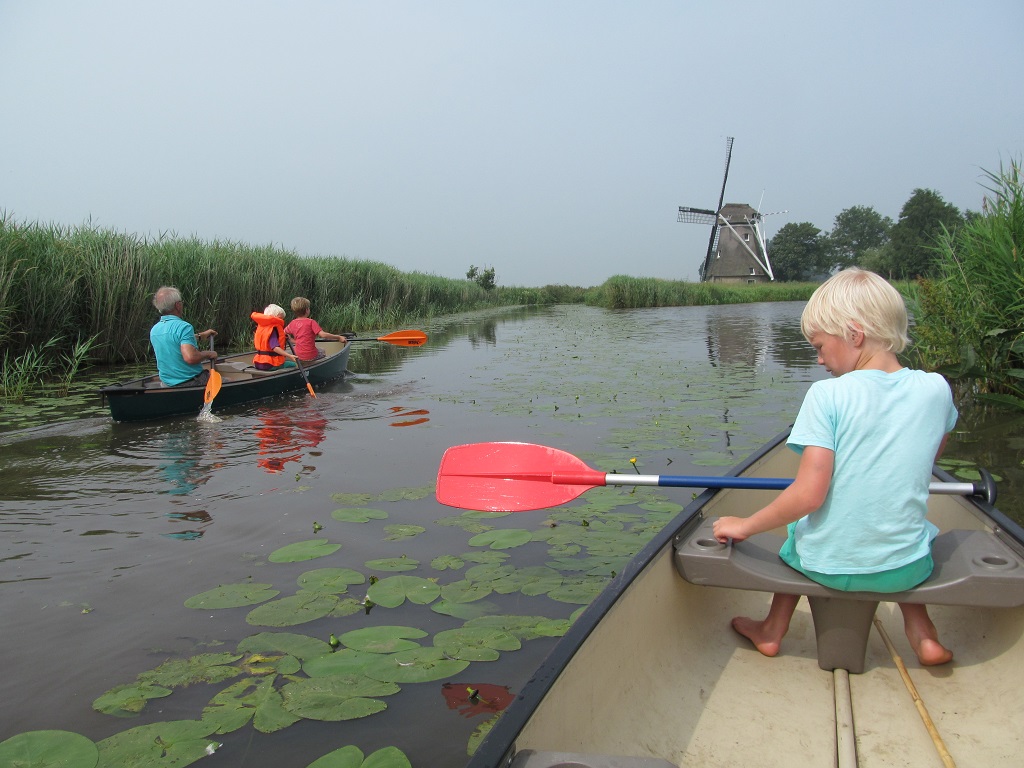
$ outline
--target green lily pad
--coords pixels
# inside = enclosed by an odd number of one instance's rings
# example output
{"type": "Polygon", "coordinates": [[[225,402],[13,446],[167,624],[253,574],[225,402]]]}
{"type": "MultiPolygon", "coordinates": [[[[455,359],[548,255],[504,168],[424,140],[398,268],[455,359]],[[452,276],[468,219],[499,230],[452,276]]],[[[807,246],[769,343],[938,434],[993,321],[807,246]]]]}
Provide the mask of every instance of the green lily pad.
{"type": "Polygon", "coordinates": [[[486,550],[482,551],[478,550],[464,553],[459,556],[465,561],[483,564],[486,563],[499,563],[510,559],[510,553],[493,550],[486,550]]]}
{"type": "Polygon", "coordinates": [[[301,660],[312,658],[330,652],[330,647],[327,642],[305,635],[283,632],[261,632],[243,639],[237,646],[237,650],[241,652],[260,653],[270,653],[279,652],[293,656],[301,660]]]}
{"type": "Polygon", "coordinates": [[[472,757],[480,745],[501,717],[501,713],[498,713],[475,728],[469,739],[467,746],[467,754],[472,757]]]}
{"type": "Polygon", "coordinates": [[[374,498],[372,495],[364,493],[337,493],[331,495],[331,499],[336,502],[342,504],[346,504],[356,506],[370,503],[374,498]]]}
{"type": "Polygon", "coordinates": [[[373,661],[377,659],[378,654],[368,651],[364,651],[347,648],[343,648],[335,652],[326,654],[307,660],[303,665],[302,671],[309,677],[320,677],[332,675],[342,675],[363,674],[363,670],[373,661]]]}
{"type": "Polygon", "coordinates": [[[441,648],[423,647],[392,654],[380,655],[377,661],[370,664],[365,670],[365,674],[379,680],[400,683],[412,683],[427,682],[447,678],[460,673],[470,665],[469,661],[450,659],[445,657],[441,648]]]}
{"type": "Polygon", "coordinates": [[[170,687],[182,687],[201,682],[212,683],[221,682],[241,674],[241,670],[233,666],[228,666],[242,657],[242,654],[220,653],[218,654],[201,654],[185,659],[171,659],[152,670],[139,674],[138,679],[144,683],[170,687]]]}
{"type": "Polygon", "coordinates": [[[93,701],[92,708],[105,714],[120,717],[129,717],[139,714],[150,699],[166,697],[172,693],[171,689],[148,683],[136,683],[116,686],[93,701]]]}
{"type": "Polygon", "coordinates": [[[412,488],[399,488],[386,490],[378,495],[378,500],[389,501],[418,500],[434,495],[435,486],[431,485],[412,488]]]}
{"type": "Polygon", "coordinates": [[[484,532],[471,538],[468,543],[472,546],[487,546],[492,549],[503,550],[521,546],[533,540],[532,532],[521,529],[502,529],[484,532]]]}
{"type": "Polygon", "coordinates": [[[380,510],[364,508],[342,508],[332,511],[331,516],[336,520],[346,522],[365,523],[373,519],[386,519],[388,516],[387,512],[380,510]]]}
{"type": "Polygon", "coordinates": [[[301,589],[308,591],[338,594],[347,592],[348,586],[364,583],[366,579],[362,573],[348,568],[322,568],[308,571],[300,575],[297,582],[301,589]]]}
{"type": "Polygon", "coordinates": [[[431,562],[431,567],[436,570],[458,570],[465,566],[465,561],[458,557],[453,555],[444,555],[433,559],[431,562]]]}
{"type": "Polygon", "coordinates": [[[250,611],[246,618],[246,622],[252,625],[278,627],[293,626],[325,617],[335,609],[339,601],[337,595],[303,591],[295,595],[266,603],[250,611]]]}
{"type": "Polygon", "coordinates": [[[493,529],[493,526],[484,523],[476,519],[468,518],[464,516],[454,516],[439,519],[434,521],[437,525],[454,527],[458,527],[471,534],[476,534],[485,532],[493,529]]]}
{"type": "Polygon", "coordinates": [[[329,615],[336,618],[341,618],[358,613],[364,610],[364,602],[349,597],[341,599],[329,615]]]}
{"type": "Polygon", "coordinates": [[[219,734],[228,733],[239,729],[252,719],[254,728],[263,733],[272,733],[287,727],[298,721],[300,717],[284,709],[282,695],[273,687],[273,679],[268,677],[259,680],[249,679],[238,681],[215,695],[203,712],[202,718],[204,722],[215,725],[215,732],[219,734]]]}
{"type": "Polygon", "coordinates": [[[585,605],[590,603],[604,588],[606,582],[596,579],[585,579],[568,581],[561,586],[547,593],[550,598],[562,602],[585,605]]]}
{"type": "Polygon", "coordinates": [[[238,607],[260,603],[273,598],[279,594],[279,590],[274,590],[271,584],[247,583],[222,585],[187,599],[184,604],[187,607],[197,609],[213,609],[238,607]]]}
{"type": "Polygon", "coordinates": [[[370,586],[367,592],[367,597],[376,604],[391,608],[401,606],[407,599],[412,603],[426,605],[439,597],[441,593],[440,587],[434,582],[424,578],[404,575],[385,577],[370,586]]]}
{"type": "Polygon", "coordinates": [[[284,706],[289,712],[304,718],[322,721],[341,721],[362,718],[384,710],[388,705],[374,697],[392,695],[400,690],[399,686],[391,682],[374,679],[361,675],[333,675],[296,681],[284,686],[281,692],[284,700],[284,706]]]}
{"type": "Polygon", "coordinates": [[[327,754],[310,764],[307,768],[413,768],[408,758],[402,751],[395,747],[383,747],[364,759],[363,753],[357,747],[350,745],[327,754]]]}
{"type": "Polygon", "coordinates": [[[470,603],[485,598],[491,594],[493,590],[489,583],[480,583],[467,580],[461,580],[446,585],[441,588],[441,597],[452,603],[470,603]]]}
{"type": "Polygon", "coordinates": [[[38,730],[18,734],[0,743],[0,765],[16,768],[22,766],[36,768],[93,768],[97,765],[99,753],[97,746],[93,741],[77,733],[59,730],[38,730]]]}
{"type": "Polygon", "coordinates": [[[242,661],[241,666],[248,674],[257,677],[280,674],[285,675],[295,674],[301,667],[301,663],[296,657],[286,654],[269,655],[257,653],[242,661]]]}
{"type": "Polygon", "coordinates": [[[388,535],[384,538],[389,541],[398,541],[410,539],[426,531],[426,528],[417,525],[405,524],[400,525],[388,525],[383,528],[388,535]]]}
{"type": "Polygon", "coordinates": [[[287,545],[276,550],[269,555],[268,560],[275,563],[284,563],[310,560],[329,555],[341,548],[341,544],[332,543],[327,539],[312,539],[287,545]]]}
{"type": "Polygon", "coordinates": [[[458,659],[469,661],[496,661],[500,655],[499,651],[513,651],[521,648],[521,641],[506,630],[484,627],[463,627],[437,633],[433,639],[434,646],[440,648],[447,658],[458,659]]]}
{"type": "Polygon", "coordinates": [[[415,570],[420,564],[418,560],[404,557],[398,557],[396,558],[385,558],[367,561],[365,564],[367,568],[380,571],[402,571],[415,570]]]}
{"type": "Polygon", "coordinates": [[[410,638],[417,639],[427,636],[426,632],[417,628],[404,626],[379,626],[354,630],[341,635],[339,639],[346,647],[356,650],[379,654],[386,654],[420,647],[418,643],[413,642],[410,638]]]}
{"type": "Polygon", "coordinates": [[[500,614],[500,608],[495,604],[488,601],[475,601],[471,603],[460,603],[443,599],[431,604],[431,610],[437,613],[461,619],[465,621],[487,615],[500,614]]]}
{"type": "Polygon", "coordinates": [[[135,768],[175,768],[188,765],[214,752],[221,745],[207,738],[214,730],[215,724],[192,720],[161,722],[140,726],[115,734],[97,743],[99,754],[98,768],[120,768],[124,766],[135,768]]]}

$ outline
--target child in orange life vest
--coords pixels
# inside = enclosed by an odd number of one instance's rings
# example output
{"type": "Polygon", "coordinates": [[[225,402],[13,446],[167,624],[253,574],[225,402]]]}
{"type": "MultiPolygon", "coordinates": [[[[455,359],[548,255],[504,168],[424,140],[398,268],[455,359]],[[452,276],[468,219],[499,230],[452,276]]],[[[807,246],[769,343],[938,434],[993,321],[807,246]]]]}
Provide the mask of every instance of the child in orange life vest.
{"type": "Polygon", "coordinates": [[[310,301],[303,297],[294,297],[290,304],[291,310],[296,316],[285,328],[286,333],[293,337],[295,353],[303,361],[312,361],[325,356],[325,352],[315,346],[315,339],[345,341],[345,336],[325,332],[315,320],[309,317],[310,309],[310,301]]]}
{"type": "Polygon", "coordinates": [[[250,316],[258,325],[253,339],[256,350],[253,360],[254,366],[257,370],[269,371],[296,366],[296,357],[284,348],[286,343],[284,323],[285,311],[277,304],[269,304],[262,313],[254,312],[250,316]]]}

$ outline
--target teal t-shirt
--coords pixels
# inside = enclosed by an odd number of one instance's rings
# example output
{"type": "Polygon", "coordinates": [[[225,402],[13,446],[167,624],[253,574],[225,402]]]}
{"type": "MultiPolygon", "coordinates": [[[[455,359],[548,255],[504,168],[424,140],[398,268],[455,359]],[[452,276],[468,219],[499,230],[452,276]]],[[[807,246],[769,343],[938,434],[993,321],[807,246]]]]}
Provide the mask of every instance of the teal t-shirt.
{"type": "Polygon", "coordinates": [[[166,386],[173,386],[185,382],[202,372],[203,368],[202,364],[191,365],[186,363],[182,357],[180,348],[182,343],[196,346],[196,338],[193,326],[176,315],[164,315],[151,329],[150,338],[156,357],[159,377],[166,386]]]}
{"type": "Polygon", "coordinates": [[[927,556],[937,529],[926,517],[931,470],[942,439],[953,427],[958,416],[949,386],[940,375],[905,368],[893,373],[874,370],[853,371],[833,379],[815,382],[807,392],[787,444],[799,453],[807,446],[818,446],[835,452],[832,482],[822,508],[798,520],[793,533],[797,552],[804,568],[826,574],[865,574],[898,568],[927,556]]]}

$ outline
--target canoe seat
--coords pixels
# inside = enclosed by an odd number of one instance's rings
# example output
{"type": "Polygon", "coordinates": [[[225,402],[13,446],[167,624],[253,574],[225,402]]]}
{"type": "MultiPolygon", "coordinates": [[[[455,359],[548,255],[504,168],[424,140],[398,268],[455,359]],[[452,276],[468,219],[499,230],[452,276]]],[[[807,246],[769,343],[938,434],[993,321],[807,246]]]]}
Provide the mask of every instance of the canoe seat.
{"type": "Polygon", "coordinates": [[[845,592],[824,587],[791,568],[777,556],[784,537],[771,533],[764,533],[730,545],[719,543],[713,536],[713,518],[702,519],[691,531],[676,536],[674,563],[682,577],[693,584],[808,596],[816,635],[819,667],[827,670],[844,669],[852,673],[863,673],[868,637],[877,604],[881,601],[1008,608],[1024,606],[1024,560],[993,533],[981,530],[951,530],[939,534],[933,542],[932,555],[935,565],[932,575],[915,589],[897,593],[845,592]]]}
{"type": "Polygon", "coordinates": [[[642,757],[628,757],[546,751],[537,751],[526,749],[516,754],[515,758],[511,763],[510,768],[679,768],[676,764],[658,758],[642,757]]]}

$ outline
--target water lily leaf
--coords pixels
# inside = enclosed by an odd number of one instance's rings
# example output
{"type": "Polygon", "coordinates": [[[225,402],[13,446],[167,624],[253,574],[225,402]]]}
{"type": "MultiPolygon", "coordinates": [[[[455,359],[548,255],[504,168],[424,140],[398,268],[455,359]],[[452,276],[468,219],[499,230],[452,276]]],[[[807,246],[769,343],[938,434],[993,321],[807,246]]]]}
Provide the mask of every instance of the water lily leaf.
{"type": "Polygon", "coordinates": [[[453,555],[444,555],[433,559],[430,566],[436,570],[458,570],[465,566],[465,561],[458,557],[453,555]]]}
{"type": "Polygon", "coordinates": [[[347,616],[352,615],[364,610],[364,603],[353,598],[341,598],[329,615],[336,618],[343,618],[347,616]]]}
{"type": "Polygon", "coordinates": [[[93,741],[77,733],[60,730],[38,730],[18,734],[0,743],[0,765],[13,767],[24,766],[34,768],[93,768],[97,765],[99,753],[97,746],[93,741]]]}
{"type": "Polygon", "coordinates": [[[303,660],[315,657],[330,652],[330,647],[327,642],[305,635],[283,632],[261,632],[243,639],[237,646],[237,650],[241,652],[260,653],[269,653],[280,652],[303,660]]]}
{"type": "Polygon", "coordinates": [[[187,607],[197,609],[214,609],[239,607],[263,602],[277,596],[279,591],[273,589],[271,584],[249,583],[239,583],[235,584],[222,585],[187,599],[184,604],[187,607]]]}
{"type": "Polygon", "coordinates": [[[433,522],[438,525],[444,526],[459,527],[468,533],[475,534],[481,533],[493,529],[493,526],[484,523],[478,520],[469,518],[461,515],[451,517],[441,518],[433,522]]]}
{"type": "Polygon", "coordinates": [[[293,543],[280,548],[271,553],[268,558],[269,562],[279,563],[296,562],[314,559],[331,554],[341,548],[340,544],[331,543],[328,539],[319,538],[293,543]]]}
{"type": "Polygon", "coordinates": [[[286,675],[294,674],[301,668],[301,664],[297,658],[286,654],[268,655],[256,653],[244,660],[241,666],[248,674],[255,676],[261,676],[281,674],[286,675]]]}
{"type": "Polygon", "coordinates": [[[380,680],[398,683],[417,683],[443,679],[459,673],[469,666],[470,661],[447,659],[440,648],[424,647],[392,654],[381,655],[365,669],[365,674],[380,680]]]}
{"type": "Polygon", "coordinates": [[[499,651],[513,651],[521,648],[521,641],[506,630],[482,627],[463,627],[437,633],[433,639],[434,646],[440,648],[446,657],[470,661],[493,661],[500,657],[499,651]]]}
{"type": "Polygon", "coordinates": [[[548,596],[552,599],[562,602],[585,605],[590,603],[604,588],[605,581],[597,579],[586,579],[580,580],[567,581],[561,586],[548,592],[548,596]]]}
{"type": "Polygon", "coordinates": [[[521,529],[502,529],[481,533],[471,538],[468,543],[472,546],[488,546],[492,549],[502,550],[517,547],[530,542],[533,536],[532,532],[521,529]]]}
{"type": "Polygon", "coordinates": [[[430,485],[414,488],[400,488],[387,490],[379,494],[377,498],[384,501],[419,500],[434,495],[435,485],[430,485]]]}
{"type": "Polygon", "coordinates": [[[138,677],[141,682],[161,686],[182,687],[201,682],[212,683],[221,682],[241,674],[242,670],[229,665],[241,658],[242,654],[221,653],[217,654],[201,654],[185,659],[172,659],[149,671],[141,673],[138,677]]]}
{"type": "Polygon", "coordinates": [[[467,747],[467,754],[472,757],[480,745],[491,730],[501,717],[500,712],[477,726],[474,730],[469,739],[467,747]]]}
{"type": "Polygon", "coordinates": [[[139,714],[150,699],[166,697],[172,693],[171,689],[149,683],[135,683],[117,686],[111,689],[93,701],[92,708],[105,714],[120,717],[129,717],[139,714]]]}
{"type": "Polygon", "coordinates": [[[396,558],[385,558],[367,561],[365,564],[367,568],[380,571],[400,571],[415,570],[420,564],[418,560],[404,557],[396,558]]]}
{"type": "Polygon", "coordinates": [[[343,648],[335,652],[326,654],[306,661],[303,666],[303,672],[310,677],[320,677],[332,675],[341,675],[364,674],[364,669],[379,656],[375,653],[347,648],[343,648]]]}
{"type": "Polygon", "coordinates": [[[220,745],[206,737],[216,728],[213,724],[194,720],[164,721],[141,726],[117,733],[97,743],[99,751],[98,768],[121,768],[126,765],[135,768],[169,768],[189,765],[199,759],[213,753],[220,745]]]}
{"type": "Polygon", "coordinates": [[[434,582],[424,578],[404,575],[385,577],[370,586],[367,592],[368,598],[377,604],[391,608],[397,607],[403,604],[406,599],[416,604],[427,605],[440,596],[441,588],[434,582]]]}
{"type": "Polygon", "coordinates": [[[260,680],[249,679],[238,681],[214,696],[210,703],[203,711],[202,720],[216,726],[215,732],[219,734],[231,732],[243,726],[252,719],[254,727],[262,733],[272,733],[296,723],[300,718],[284,709],[282,695],[273,687],[273,678],[264,678],[260,680]]]}
{"type": "Polygon", "coordinates": [[[406,755],[396,747],[391,746],[380,749],[368,756],[360,768],[412,768],[412,764],[406,755]]]}
{"type": "Polygon", "coordinates": [[[347,592],[349,585],[361,584],[365,582],[365,576],[360,572],[347,568],[322,568],[308,571],[300,575],[297,581],[299,587],[306,591],[339,594],[347,592]]]}
{"type": "Polygon", "coordinates": [[[487,563],[498,563],[506,561],[510,557],[509,553],[492,550],[481,551],[477,550],[461,554],[460,557],[467,562],[473,562],[482,564],[487,563]]]}
{"type": "Polygon", "coordinates": [[[341,721],[362,718],[384,710],[388,707],[384,702],[372,697],[393,695],[401,689],[393,683],[360,675],[333,675],[296,681],[283,686],[282,693],[285,708],[290,712],[304,718],[323,721],[341,721]]]}
{"type": "Polygon", "coordinates": [[[372,519],[386,519],[388,516],[387,512],[375,509],[359,508],[342,508],[332,511],[331,516],[336,520],[346,522],[366,523],[372,519]]]}
{"type": "Polygon", "coordinates": [[[534,616],[491,615],[473,619],[466,622],[465,627],[482,627],[503,629],[521,640],[526,641],[547,636],[558,636],[548,634],[556,625],[557,621],[546,617],[534,616]]]}
{"type": "Polygon", "coordinates": [[[366,504],[370,503],[374,498],[372,495],[364,493],[337,493],[331,495],[331,499],[337,503],[348,504],[354,506],[366,504]]]}
{"type": "Polygon", "coordinates": [[[490,584],[474,582],[467,580],[453,582],[441,588],[441,596],[446,600],[453,603],[467,603],[482,599],[491,594],[493,590],[490,584]]]}
{"type": "Polygon", "coordinates": [[[250,611],[246,618],[246,622],[252,625],[277,627],[292,626],[322,618],[330,614],[338,604],[339,598],[332,594],[301,591],[295,595],[266,603],[250,611]]]}
{"type": "Polygon", "coordinates": [[[313,762],[306,768],[360,768],[363,764],[364,755],[362,751],[353,745],[349,745],[333,751],[324,755],[313,762]]]}
{"type": "Polygon", "coordinates": [[[417,628],[404,626],[379,626],[354,630],[341,635],[339,639],[346,647],[356,650],[379,654],[386,654],[420,647],[418,643],[412,642],[411,638],[417,639],[427,636],[426,632],[417,628]]]}
{"type": "Polygon", "coordinates": [[[488,601],[475,601],[471,603],[460,603],[443,599],[431,604],[431,610],[437,613],[450,616],[464,620],[468,620],[487,615],[500,614],[500,608],[495,604],[488,601]]]}
{"type": "Polygon", "coordinates": [[[665,513],[675,515],[682,511],[684,507],[677,503],[666,501],[650,501],[639,505],[639,508],[654,512],[665,513]]]}
{"type": "Polygon", "coordinates": [[[412,538],[426,531],[426,528],[417,525],[405,524],[400,525],[391,525],[385,526],[384,530],[388,534],[384,539],[390,541],[398,541],[412,538]]]}

